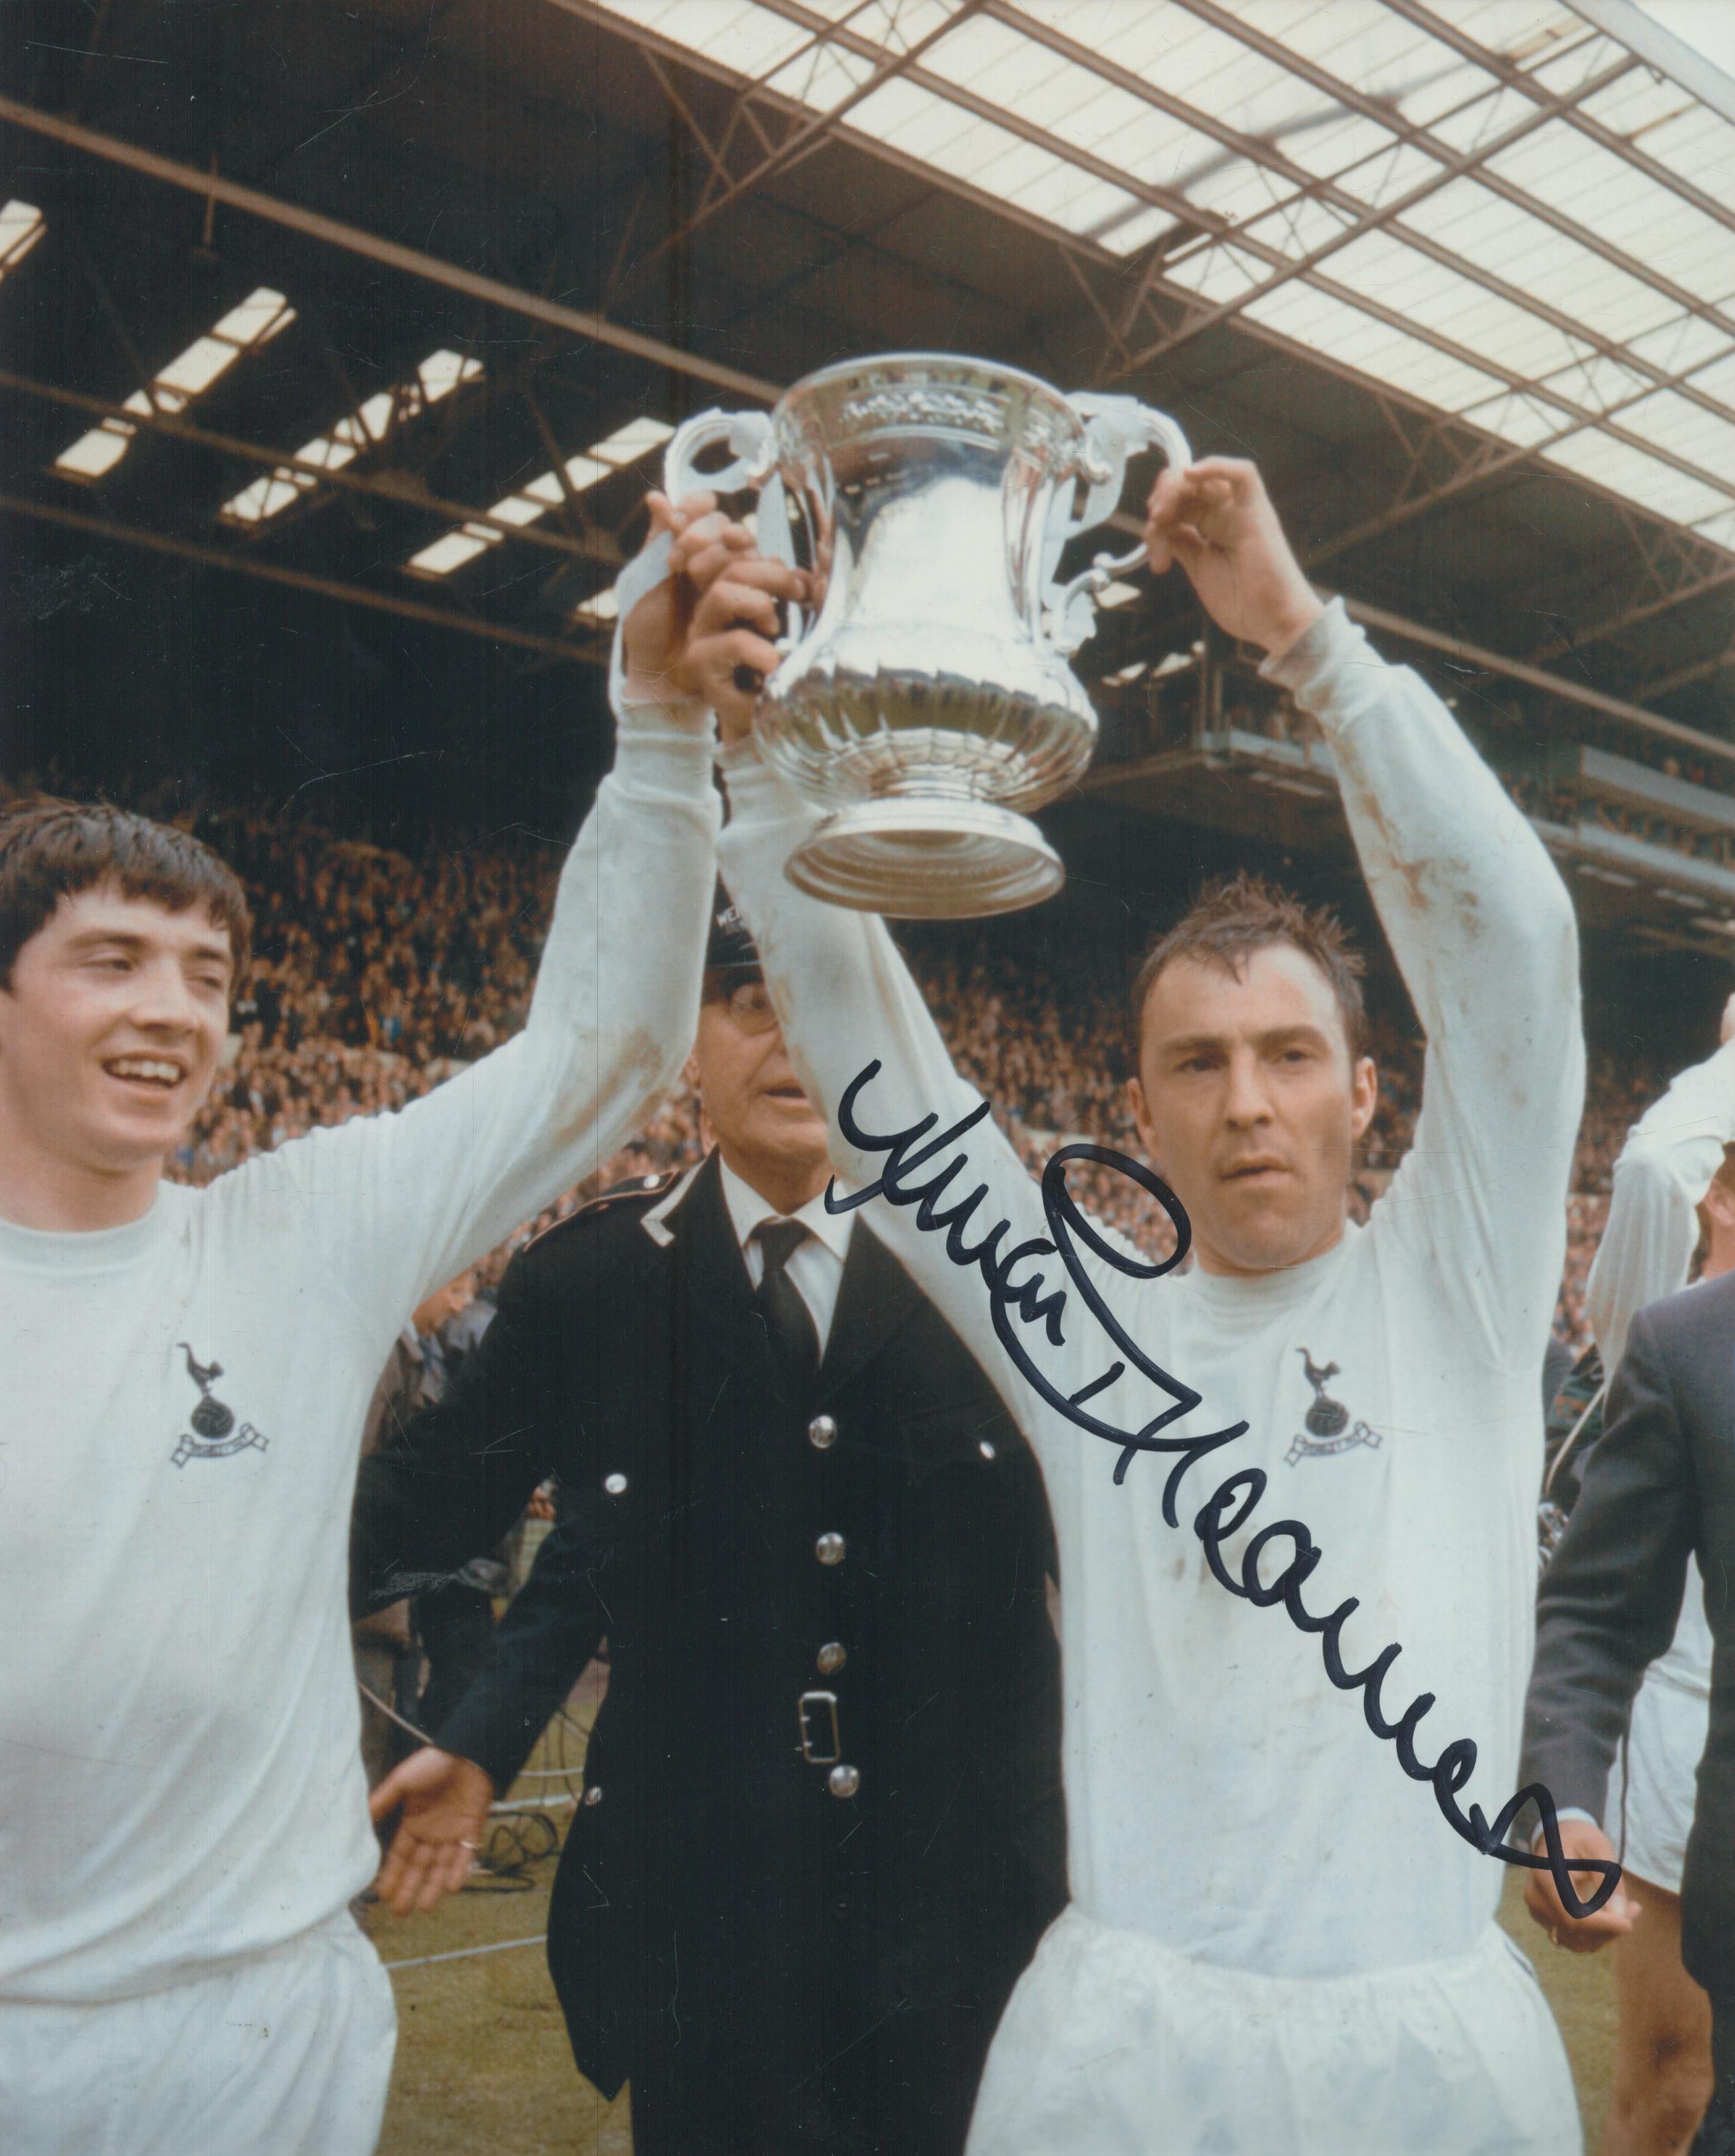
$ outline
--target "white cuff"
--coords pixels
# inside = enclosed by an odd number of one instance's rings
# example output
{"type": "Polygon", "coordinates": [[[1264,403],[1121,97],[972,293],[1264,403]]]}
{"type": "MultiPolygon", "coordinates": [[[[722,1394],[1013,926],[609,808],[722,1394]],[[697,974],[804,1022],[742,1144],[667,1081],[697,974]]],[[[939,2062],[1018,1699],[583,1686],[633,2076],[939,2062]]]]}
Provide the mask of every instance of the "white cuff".
{"type": "Polygon", "coordinates": [[[762,826],[787,821],[808,825],[819,821],[820,812],[807,802],[760,752],[756,736],[751,732],[739,741],[719,748],[715,761],[723,778],[730,805],[731,824],[747,824],[762,826]]]}
{"type": "Polygon", "coordinates": [[[1384,664],[1372,651],[1363,630],[1348,617],[1341,597],[1333,598],[1301,634],[1281,653],[1266,658],[1259,669],[1261,677],[1289,690],[1302,709],[1316,714],[1331,698],[1336,676],[1347,663],[1384,664]]]}
{"type": "MultiPolygon", "coordinates": [[[[1568,1821],[1578,1820],[1589,1824],[1601,1830],[1599,1822],[1587,1810],[1582,1808],[1571,1806],[1560,1810],[1556,1815],[1558,1823],[1563,1824],[1568,1821]]],[[[1544,1839],[1543,1829],[1539,1826],[1533,1835],[1530,1847],[1533,1854],[1542,1844],[1544,1839]]]]}

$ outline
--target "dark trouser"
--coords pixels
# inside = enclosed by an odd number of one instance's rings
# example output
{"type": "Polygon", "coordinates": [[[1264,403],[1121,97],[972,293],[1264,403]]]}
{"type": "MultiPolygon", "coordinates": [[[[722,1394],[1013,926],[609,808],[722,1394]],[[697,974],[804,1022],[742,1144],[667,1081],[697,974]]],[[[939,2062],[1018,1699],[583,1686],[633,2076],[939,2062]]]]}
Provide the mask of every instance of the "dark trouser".
{"type": "Polygon", "coordinates": [[[1735,1994],[1712,1998],[1712,2045],[1715,2092],[1691,2148],[1691,2156],[1735,2156],[1735,1994]]]}
{"type": "MultiPolygon", "coordinates": [[[[916,2038],[914,2043],[867,2032],[838,2058],[800,2062],[807,2070],[794,2079],[774,2078],[762,2070],[769,2061],[741,2056],[711,2061],[711,2071],[697,2076],[669,2061],[631,2077],[634,2156],[961,2156],[981,2066],[980,2051],[916,2038]]],[[[774,2034],[761,2029],[757,2041],[777,2050],[774,2034]]]]}

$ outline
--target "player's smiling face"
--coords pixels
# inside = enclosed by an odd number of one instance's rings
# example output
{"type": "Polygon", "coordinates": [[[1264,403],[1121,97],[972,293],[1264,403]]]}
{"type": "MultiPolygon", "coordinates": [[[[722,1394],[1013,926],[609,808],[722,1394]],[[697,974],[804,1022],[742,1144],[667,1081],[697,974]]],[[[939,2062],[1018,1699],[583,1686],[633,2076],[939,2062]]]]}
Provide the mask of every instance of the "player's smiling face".
{"type": "Polygon", "coordinates": [[[1353,1058],[1332,986],[1317,964],[1293,945],[1275,943],[1253,952],[1240,973],[1184,957],[1170,962],[1150,988],[1142,1019],[1139,1075],[1128,1089],[1142,1142],[1188,1211],[1200,1263],[1209,1271],[1235,1275],[1261,1274],[1302,1262],[1331,1247],[1342,1233],[1354,1147],[1371,1119],[1377,1096],[1373,1062],[1353,1058]]]}
{"type": "Polygon", "coordinates": [[[105,884],[61,900],[53,916],[18,950],[9,988],[0,993],[0,1131],[10,1147],[24,1147],[59,1168],[106,1177],[159,1171],[163,1158],[179,1144],[210,1089],[226,1033],[233,964],[228,934],[199,906],[175,912],[105,884]]]}

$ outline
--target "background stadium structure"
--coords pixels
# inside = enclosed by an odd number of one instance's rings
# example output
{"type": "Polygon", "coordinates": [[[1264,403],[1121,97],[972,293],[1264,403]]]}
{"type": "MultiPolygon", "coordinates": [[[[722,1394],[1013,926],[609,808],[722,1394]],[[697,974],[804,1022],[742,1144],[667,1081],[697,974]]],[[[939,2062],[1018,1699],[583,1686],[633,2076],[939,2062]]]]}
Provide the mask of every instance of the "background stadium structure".
{"type": "MultiPolygon", "coordinates": [[[[796,375],[848,353],[923,346],[985,352],[1074,387],[1122,388],[1176,412],[1199,448],[1257,457],[1316,576],[1444,690],[1561,862],[1584,921],[1594,1077],[1575,1224],[1586,1248],[1623,1122],[1671,1064],[1707,1046],[1735,946],[1735,84],[1623,0],[377,0],[65,8],[19,0],[5,55],[0,265],[8,654],[1,775],[106,791],[208,824],[253,874],[265,914],[237,1065],[184,1169],[203,1175],[305,1123],[401,1098],[511,1029],[531,980],[547,868],[608,753],[601,678],[613,579],[668,429],[700,406],[762,403],[796,375]]],[[[1123,1068],[1117,988],[1132,951],[1205,872],[1248,859],[1345,906],[1375,947],[1323,747],[1202,618],[1177,578],[1118,586],[1083,659],[1104,726],[1096,769],[1049,817],[1072,874],[1065,899],[1013,925],[922,945],[957,982],[958,1043],[1039,1150],[1076,1128],[1125,1136],[1111,1085],[1123,1068]]],[[[1408,1006],[1389,974],[1375,981],[1391,1079],[1363,1183],[1372,1195],[1404,1143],[1418,1070],[1408,1006]]],[[[679,1117],[648,1148],[672,1158],[694,1135],[679,1117]]]]}
{"type": "MultiPolygon", "coordinates": [[[[522,1022],[554,868],[609,752],[603,683],[612,585],[667,432],[693,409],[766,403],[798,374],[850,354],[923,347],[988,354],[1070,387],[1125,389],[1178,414],[1198,449],[1255,456],[1315,577],[1445,693],[1561,865],[1583,924],[1591,1069],[1560,1327],[1581,1335],[1583,1283],[1623,1129],[1676,1066],[1710,1051],[1735,947],[1735,83],[1628,0],[12,0],[0,59],[0,515],[5,528],[0,791],[44,782],[188,819],[244,870],[259,908],[259,962],[240,997],[230,1065],[177,1172],[201,1180],[313,1123],[403,1102],[522,1022]]],[[[1118,587],[1081,661],[1103,724],[1095,769],[1046,819],[1071,878],[1060,901],[1012,921],[908,938],[966,1070],[998,1099],[1031,1163],[1079,1132],[1124,1142],[1125,983],[1138,947],[1205,873],[1248,861],[1342,906],[1371,947],[1383,1103],[1358,1180],[1370,1200],[1409,1143],[1421,1073],[1414,1021],[1362,895],[1324,747],[1170,579],[1118,587]]],[[[609,1173],[643,1172],[693,1156],[696,1114],[676,1101],[609,1173]]],[[[394,2098],[395,2147],[445,2147],[434,2112],[407,2128],[394,2098]]],[[[1152,1225],[1099,1188],[1135,1233],[1152,1225]]]]}

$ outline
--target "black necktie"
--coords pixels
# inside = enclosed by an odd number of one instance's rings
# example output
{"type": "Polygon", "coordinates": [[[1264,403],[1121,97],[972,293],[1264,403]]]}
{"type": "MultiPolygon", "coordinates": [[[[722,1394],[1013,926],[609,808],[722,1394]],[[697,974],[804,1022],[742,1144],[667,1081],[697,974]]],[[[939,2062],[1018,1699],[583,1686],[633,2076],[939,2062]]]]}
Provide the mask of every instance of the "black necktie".
{"type": "Polygon", "coordinates": [[[753,1231],[763,1256],[763,1274],[755,1294],[756,1304],[764,1319],[774,1354],[798,1389],[806,1389],[816,1374],[820,1358],[817,1327],[803,1298],[788,1276],[786,1268],[792,1252],[808,1239],[809,1231],[799,1223],[781,1219],[765,1223],[753,1231]]]}

